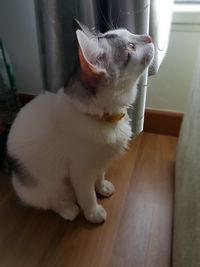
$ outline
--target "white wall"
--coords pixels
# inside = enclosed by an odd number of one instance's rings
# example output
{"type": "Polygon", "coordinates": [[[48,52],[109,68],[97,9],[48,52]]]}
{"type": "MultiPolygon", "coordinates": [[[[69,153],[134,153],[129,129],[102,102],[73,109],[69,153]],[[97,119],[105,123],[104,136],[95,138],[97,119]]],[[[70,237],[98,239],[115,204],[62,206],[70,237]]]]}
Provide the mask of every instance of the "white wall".
{"type": "Polygon", "coordinates": [[[34,0],[0,0],[0,37],[2,38],[3,42],[12,62],[17,86],[19,91],[26,93],[35,94],[39,93],[43,91],[43,83],[41,73],[41,69],[39,56],[39,52],[37,40],[36,25],[34,9],[34,0]]]}
{"type": "Polygon", "coordinates": [[[162,110],[167,110],[171,111],[184,112],[188,93],[189,88],[190,89],[197,56],[198,50],[200,47],[200,8],[197,7],[193,10],[185,9],[181,10],[176,7],[174,14],[170,40],[167,54],[163,62],[157,75],[155,76],[149,77],[147,96],[147,108],[162,110]]]}

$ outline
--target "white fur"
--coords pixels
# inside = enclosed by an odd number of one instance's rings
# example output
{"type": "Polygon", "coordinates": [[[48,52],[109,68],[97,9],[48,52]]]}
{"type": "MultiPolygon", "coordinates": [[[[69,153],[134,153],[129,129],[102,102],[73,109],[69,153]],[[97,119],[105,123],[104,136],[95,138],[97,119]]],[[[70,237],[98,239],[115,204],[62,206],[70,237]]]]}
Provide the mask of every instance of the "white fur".
{"type": "MultiPolygon", "coordinates": [[[[13,157],[19,160],[30,174],[35,180],[37,184],[31,186],[23,185],[14,173],[12,181],[14,188],[19,197],[26,203],[35,207],[53,210],[61,215],[65,219],[72,220],[78,215],[79,211],[78,203],[86,218],[91,222],[100,223],[106,219],[106,212],[102,206],[97,203],[95,190],[104,196],[110,196],[114,191],[114,186],[109,182],[104,179],[104,174],[111,160],[122,152],[127,146],[132,134],[128,115],[119,121],[114,123],[103,122],[94,118],[88,114],[97,114],[101,115],[104,113],[126,112],[128,106],[134,102],[136,93],[135,86],[138,78],[144,70],[145,66],[141,69],[142,52],[148,47],[149,51],[153,51],[151,45],[142,46],[145,48],[138,48],[139,52],[132,55],[132,61],[121,77],[117,77],[114,83],[99,88],[96,97],[82,101],[64,93],[62,89],[56,94],[50,93],[46,93],[37,97],[23,108],[22,108],[12,126],[8,139],[8,153],[13,157]]],[[[119,29],[118,33],[126,36],[127,31],[119,29]]],[[[71,86],[82,86],[78,81],[71,86]]]]}
{"type": "Polygon", "coordinates": [[[39,96],[23,108],[15,120],[9,135],[8,144],[8,152],[13,156],[19,159],[37,181],[37,185],[30,187],[21,185],[14,175],[13,178],[13,186],[20,198],[26,203],[33,206],[45,209],[52,209],[57,212],[67,219],[73,219],[78,213],[76,202],[77,200],[84,212],[87,219],[93,222],[102,222],[106,217],[106,213],[102,207],[97,204],[94,190],[95,182],[97,191],[102,195],[109,196],[114,190],[113,185],[104,180],[103,174],[111,159],[125,148],[131,136],[131,131],[128,116],[117,123],[103,123],[88,116],[81,112],[61,90],[58,94],[48,93],[39,96]],[[68,179],[74,189],[75,193],[66,185],[66,179],[68,179]],[[70,216],[65,214],[70,212],[70,216]]]}

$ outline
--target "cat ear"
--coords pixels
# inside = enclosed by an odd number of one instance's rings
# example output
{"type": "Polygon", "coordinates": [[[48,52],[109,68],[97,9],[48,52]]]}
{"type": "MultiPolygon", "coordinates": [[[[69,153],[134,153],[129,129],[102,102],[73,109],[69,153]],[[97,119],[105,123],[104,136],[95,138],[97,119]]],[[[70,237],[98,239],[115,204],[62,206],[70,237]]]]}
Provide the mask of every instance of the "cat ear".
{"type": "Polygon", "coordinates": [[[83,31],[77,29],[76,34],[78,42],[78,51],[80,64],[84,80],[91,85],[95,87],[96,84],[106,75],[106,71],[105,69],[95,65],[95,63],[98,59],[98,57],[102,52],[98,45],[98,40],[94,37],[89,38],[83,31]]]}

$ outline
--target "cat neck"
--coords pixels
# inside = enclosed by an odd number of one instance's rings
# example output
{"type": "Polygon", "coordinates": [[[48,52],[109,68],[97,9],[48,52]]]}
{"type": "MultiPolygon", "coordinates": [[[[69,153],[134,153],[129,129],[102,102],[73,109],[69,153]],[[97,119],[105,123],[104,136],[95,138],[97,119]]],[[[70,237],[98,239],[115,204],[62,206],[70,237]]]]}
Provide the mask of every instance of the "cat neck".
{"type": "Polygon", "coordinates": [[[85,113],[92,115],[96,115],[101,118],[102,117],[106,117],[110,115],[116,118],[120,118],[124,112],[126,113],[127,108],[134,102],[136,95],[136,91],[133,82],[125,81],[121,83],[110,84],[106,86],[99,86],[98,88],[94,88],[85,84],[81,77],[78,71],[71,79],[67,85],[63,90],[63,92],[66,96],[69,101],[74,104],[76,108],[85,113]]]}

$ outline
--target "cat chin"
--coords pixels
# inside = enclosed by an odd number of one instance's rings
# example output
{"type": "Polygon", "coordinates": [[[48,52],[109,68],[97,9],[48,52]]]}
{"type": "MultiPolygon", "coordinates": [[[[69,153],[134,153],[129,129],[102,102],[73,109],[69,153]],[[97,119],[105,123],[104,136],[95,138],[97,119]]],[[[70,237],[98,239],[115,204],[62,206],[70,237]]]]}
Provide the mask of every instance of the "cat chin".
{"type": "Polygon", "coordinates": [[[147,66],[151,63],[154,57],[155,52],[154,45],[153,44],[149,44],[148,47],[148,49],[145,56],[147,66]]]}

